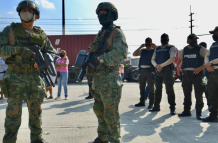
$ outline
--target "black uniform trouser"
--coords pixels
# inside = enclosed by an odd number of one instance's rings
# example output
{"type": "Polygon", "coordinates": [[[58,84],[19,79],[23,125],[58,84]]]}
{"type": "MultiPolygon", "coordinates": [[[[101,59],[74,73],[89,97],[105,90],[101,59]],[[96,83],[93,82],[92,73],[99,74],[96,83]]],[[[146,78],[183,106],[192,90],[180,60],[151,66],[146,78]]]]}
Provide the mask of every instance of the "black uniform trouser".
{"type": "Polygon", "coordinates": [[[203,72],[201,71],[200,73],[196,74],[192,71],[183,71],[182,86],[184,94],[184,101],[183,106],[184,104],[184,111],[190,111],[192,103],[191,95],[192,89],[192,85],[194,85],[195,96],[196,100],[196,106],[195,104],[196,111],[197,113],[201,113],[204,105],[203,100],[203,93],[205,88],[202,84],[202,80],[204,76],[203,72]]]}
{"type": "MultiPolygon", "coordinates": [[[[205,92],[205,95],[207,100],[207,104],[210,108],[209,94],[209,89],[208,91],[209,87],[207,83],[207,88],[205,92]]],[[[209,75],[205,76],[208,78],[206,79],[209,79],[209,75]]]]}
{"type": "Polygon", "coordinates": [[[211,109],[210,112],[211,110],[210,116],[217,117],[218,101],[218,70],[214,69],[216,70],[214,72],[210,72],[209,75],[208,85],[209,89],[208,87],[209,93],[209,100],[211,105],[211,109]]]}
{"type": "Polygon", "coordinates": [[[168,71],[164,71],[158,72],[155,73],[155,84],[156,88],[155,93],[155,99],[154,108],[160,108],[160,104],[162,97],[162,85],[164,81],[165,84],[166,92],[168,96],[168,102],[170,105],[170,109],[173,109],[174,111],[176,103],[175,102],[175,98],[174,87],[173,89],[174,82],[173,71],[171,70],[168,71]]]}
{"type": "Polygon", "coordinates": [[[145,92],[146,82],[148,83],[149,97],[149,104],[153,104],[154,102],[154,81],[153,77],[152,70],[147,69],[144,69],[140,70],[139,82],[140,94],[140,101],[141,103],[145,103],[146,91],[145,92]]]}
{"type": "Polygon", "coordinates": [[[92,94],[93,90],[92,92],[92,75],[87,75],[88,84],[89,88],[89,98],[90,96],[93,97],[92,94]]]}

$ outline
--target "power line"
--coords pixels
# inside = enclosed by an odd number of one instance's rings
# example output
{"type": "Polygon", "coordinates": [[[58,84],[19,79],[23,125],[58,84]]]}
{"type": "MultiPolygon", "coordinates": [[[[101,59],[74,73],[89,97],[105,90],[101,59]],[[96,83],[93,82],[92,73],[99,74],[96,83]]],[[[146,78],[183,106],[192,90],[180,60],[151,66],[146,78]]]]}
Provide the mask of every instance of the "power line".
{"type": "MultiPolygon", "coordinates": [[[[94,20],[98,21],[98,18],[89,18],[91,19],[87,18],[83,19],[82,18],[80,19],[64,19],[67,20],[94,20]]],[[[146,17],[129,17],[127,18],[118,18],[121,19],[141,19],[146,17]]],[[[4,17],[0,17],[0,19],[21,19],[19,18],[10,18],[4,17]]],[[[45,19],[41,18],[38,20],[63,20],[61,19],[45,19]]]]}

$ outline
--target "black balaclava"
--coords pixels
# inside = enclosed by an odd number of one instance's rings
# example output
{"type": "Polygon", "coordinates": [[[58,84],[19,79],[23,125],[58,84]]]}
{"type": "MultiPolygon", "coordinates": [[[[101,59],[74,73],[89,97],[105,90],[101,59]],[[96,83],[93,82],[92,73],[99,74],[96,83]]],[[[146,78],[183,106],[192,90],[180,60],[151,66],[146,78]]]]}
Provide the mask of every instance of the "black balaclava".
{"type": "Polygon", "coordinates": [[[196,47],[198,44],[198,42],[197,41],[193,41],[188,44],[192,47],[196,47]]]}
{"type": "MultiPolygon", "coordinates": [[[[106,9],[101,9],[104,10],[108,13],[106,14],[97,15],[99,16],[98,17],[100,23],[103,27],[102,26],[102,31],[104,29],[108,29],[113,23],[114,18],[115,20],[115,13],[110,11],[106,9]]],[[[100,10],[99,11],[100,13],[100,10]]]]}
{"type": "Polygon", "coordinates": [[[218,40],[218,36],[215,34],[212,35],[213,40],[217,42],[218,40]]]}

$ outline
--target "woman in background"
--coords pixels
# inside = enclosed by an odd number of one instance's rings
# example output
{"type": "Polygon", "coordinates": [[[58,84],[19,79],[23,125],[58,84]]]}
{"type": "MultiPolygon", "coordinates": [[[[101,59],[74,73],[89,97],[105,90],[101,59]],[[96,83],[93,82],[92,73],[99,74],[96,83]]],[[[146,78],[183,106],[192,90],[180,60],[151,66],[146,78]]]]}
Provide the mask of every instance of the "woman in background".
{"type": "Polygon", "coordinates": [[[57,68],[57,72],[58,88],[58,93],[56,98],[54,99],[56,100],[60,99],[61,94],[62,82],[63,82],[64,91],[65,95],[65,100],[68,100],[68,91],[67,87],[68,73],[68,68],[69,60],[68,60],[66,51],[62,50],[61,51],[59,55],[60,55],[60,58],[57,59],[55,63],[55,67],[57,68]]]}

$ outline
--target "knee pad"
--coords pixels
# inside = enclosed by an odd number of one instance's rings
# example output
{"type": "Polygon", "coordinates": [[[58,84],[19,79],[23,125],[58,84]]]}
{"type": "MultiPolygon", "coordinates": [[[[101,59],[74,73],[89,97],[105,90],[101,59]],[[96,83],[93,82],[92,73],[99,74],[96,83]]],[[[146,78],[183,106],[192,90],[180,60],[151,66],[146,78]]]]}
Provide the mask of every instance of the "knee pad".
{"type": "Polygon", "coordinates": [[[35,116],[40,116],[42,112],[41,107],[41,102],[40,104],[39,100],[32,100],[28,102],[29,114],[35,116]]]}
{"type": "Polygon", "coordinates": [[[13,99],[9,99],[8,102],[8,106],[6,112],[6,116],[9,117],[13,117],[11,118],[15,117],[20,116],[22,111],[22,101],[21,100],[13,99]]]}

